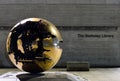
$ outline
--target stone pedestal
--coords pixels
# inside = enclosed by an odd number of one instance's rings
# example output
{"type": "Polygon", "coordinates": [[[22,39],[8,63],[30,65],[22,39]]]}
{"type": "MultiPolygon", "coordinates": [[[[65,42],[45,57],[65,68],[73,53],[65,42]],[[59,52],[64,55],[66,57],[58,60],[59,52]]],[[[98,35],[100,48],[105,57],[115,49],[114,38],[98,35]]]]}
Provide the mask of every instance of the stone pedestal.
{"type": "Polygon", "coordinates": [[[67,71],[89,71],[90,65],[88,62],[84,62],[74,61],[69,61],[71,62],[67,62],[67,71]]]}
{"type": "Polygon", "coordinates": [[[0,76],[0,81],[84,81],[86,80],[78,76],[74,75],[70,73],[64,72],[45,72],[37,74],[32,74],[25,72],[10,72],[6,73],[0,76]]]}

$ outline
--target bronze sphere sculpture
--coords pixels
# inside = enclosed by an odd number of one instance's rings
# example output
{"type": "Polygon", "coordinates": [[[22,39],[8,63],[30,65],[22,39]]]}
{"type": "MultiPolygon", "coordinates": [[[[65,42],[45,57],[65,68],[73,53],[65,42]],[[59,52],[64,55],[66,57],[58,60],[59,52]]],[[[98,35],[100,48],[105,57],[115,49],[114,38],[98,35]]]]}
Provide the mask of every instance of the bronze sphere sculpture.
{"type": "Polygon", "coordinates": [[[62,50],[59,45],[60,42],[63,41],[63,40],[57,28],[50,22],[44,19],[40,18],[27,18],[29,19],[25,19],[16,24],[11,30],[9,34],[7,39],[6,46],[8,54],[9,57],[12,62],[15,66],[21,70],[32,73],[36,73],[45,71],[51,69],[57,63],[61,56],[62,50]]]}

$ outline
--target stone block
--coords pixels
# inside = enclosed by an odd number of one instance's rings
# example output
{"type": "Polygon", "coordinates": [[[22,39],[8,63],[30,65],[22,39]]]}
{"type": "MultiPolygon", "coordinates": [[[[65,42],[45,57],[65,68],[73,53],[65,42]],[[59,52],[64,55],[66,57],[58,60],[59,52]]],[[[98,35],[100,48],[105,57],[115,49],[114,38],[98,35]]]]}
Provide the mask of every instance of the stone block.
{"type": "Polygon", "coordinates": [[[88,62],[84,62],[76,61],[71,61],[67,62],[67,71],[89,71],[90,65],[88,62]]]}

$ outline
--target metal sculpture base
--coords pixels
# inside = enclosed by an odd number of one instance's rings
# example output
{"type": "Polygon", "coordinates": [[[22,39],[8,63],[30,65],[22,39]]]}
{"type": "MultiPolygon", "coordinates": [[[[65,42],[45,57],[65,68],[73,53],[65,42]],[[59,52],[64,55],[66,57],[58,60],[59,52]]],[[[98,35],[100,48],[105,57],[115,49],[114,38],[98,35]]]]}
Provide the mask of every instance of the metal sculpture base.
{"type": "Polygon", "coordinates": [[[0,76],[0,81],[89,81],[85,79],[78,76],[74,75],[70,73],[64,72],[45,72],[37,74],[32,74],[25,72],[10,72],[6,73],[0,76]]]}

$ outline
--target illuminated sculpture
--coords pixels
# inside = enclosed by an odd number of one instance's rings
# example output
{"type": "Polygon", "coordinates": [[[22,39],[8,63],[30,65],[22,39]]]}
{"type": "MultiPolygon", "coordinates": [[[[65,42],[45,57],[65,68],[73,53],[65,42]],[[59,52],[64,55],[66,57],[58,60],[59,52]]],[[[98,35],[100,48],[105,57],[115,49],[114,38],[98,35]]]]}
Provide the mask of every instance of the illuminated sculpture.
{"type": "Polygon", "coordinates": [[[44,19],[38,18],[30,18],[23,20],[16,24],[11,30],[8,36],[6,45],[7,51],[9,55],[9,57],[12,62],[15,66],[21,70],[26,71],[32,73],[36,73],[45,71],[50,69],[57,63],[61,56],[62,50],[59,46],[59,43],[63,41],[61,36],[59,32],[55,26],[51,23],[48,21],[44,19]]]}

